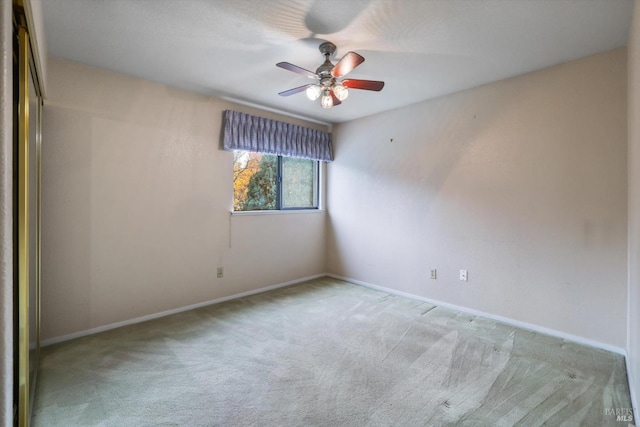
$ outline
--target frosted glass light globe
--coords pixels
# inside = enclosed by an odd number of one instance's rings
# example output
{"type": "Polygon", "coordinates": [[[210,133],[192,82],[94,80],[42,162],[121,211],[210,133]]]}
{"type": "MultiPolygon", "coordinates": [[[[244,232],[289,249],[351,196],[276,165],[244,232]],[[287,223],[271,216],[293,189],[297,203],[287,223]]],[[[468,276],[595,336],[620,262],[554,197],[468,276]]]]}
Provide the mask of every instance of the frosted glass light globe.
{"type": "Polygon", "coordinates": [[[336,85],[333,90],[337,98],[341,101],[345,100],[348,96],[349,92],[347,88],[341,85],[336,85]]]}
{"type": "Polygon", "coordinates": [[[311,85],[313,86],[309,86],[306,90],[306,94],[309,99],[313,101],[314,100],[318,99],[321,94],[322,90],[321,90],[320,86],[316,85],[311,85]]]}
{"type": "Polygon", "coordinates": [[[333,107],[333,100],[331,96],[330,95],[328,90],[325,90],[321,100],[321,103],[322,107],[327,109],[333,107]]]}

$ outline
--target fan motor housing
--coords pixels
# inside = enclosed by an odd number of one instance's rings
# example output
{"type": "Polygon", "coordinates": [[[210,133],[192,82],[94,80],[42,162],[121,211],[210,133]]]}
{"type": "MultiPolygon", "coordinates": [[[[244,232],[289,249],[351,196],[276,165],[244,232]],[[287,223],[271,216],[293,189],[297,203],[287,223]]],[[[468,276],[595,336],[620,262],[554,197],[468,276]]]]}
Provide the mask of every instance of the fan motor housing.
{"type": "Polygon", "coordinates": [[[335,53],[336,47],[333,43],[329,42],[323,42],[319,47],[320,52],[325,56],[325,62],[316,69],[316,73],[321,79],[331,77],[331,71],[334,66],[328,58],[335,53]]]}

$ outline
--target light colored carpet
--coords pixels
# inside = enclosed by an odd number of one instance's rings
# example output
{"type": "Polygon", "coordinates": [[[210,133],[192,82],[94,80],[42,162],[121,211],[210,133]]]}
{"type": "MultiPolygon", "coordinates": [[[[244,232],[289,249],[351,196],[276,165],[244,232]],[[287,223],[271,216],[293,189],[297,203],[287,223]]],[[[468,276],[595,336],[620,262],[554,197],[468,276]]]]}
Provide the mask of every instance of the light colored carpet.
{"type": "Polygon", "coordinates": [[[621,426],[607,409],[631,408],[623,357],[617,355],[404,298],[335,280],[325,278],[63,343],[43,350],[32,425],[39,426],[366,426],[535,426],[540,425],[621,426]]]}

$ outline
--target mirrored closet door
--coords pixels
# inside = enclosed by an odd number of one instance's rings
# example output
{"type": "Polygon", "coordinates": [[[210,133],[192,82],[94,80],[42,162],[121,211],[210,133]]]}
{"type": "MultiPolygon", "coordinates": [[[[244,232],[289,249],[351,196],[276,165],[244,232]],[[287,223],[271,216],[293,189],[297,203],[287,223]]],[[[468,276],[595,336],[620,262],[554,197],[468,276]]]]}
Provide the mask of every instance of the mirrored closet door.
{"type": "Polygon", "coordinates": [[[41,124],[42,98],[26,21],[18,8],[14,13],[15,44],[14,49],[14,90],[15,94],[14,107],[15,124],[14,169],[15,213],[16,271],[17,275],[14,292],[15,322],[15,334],[17,338],[14,349],[15,377],[15,421],[18,426],[29,426],[38,367],[40,346],[40,243],[41,147],[41,124]]]}

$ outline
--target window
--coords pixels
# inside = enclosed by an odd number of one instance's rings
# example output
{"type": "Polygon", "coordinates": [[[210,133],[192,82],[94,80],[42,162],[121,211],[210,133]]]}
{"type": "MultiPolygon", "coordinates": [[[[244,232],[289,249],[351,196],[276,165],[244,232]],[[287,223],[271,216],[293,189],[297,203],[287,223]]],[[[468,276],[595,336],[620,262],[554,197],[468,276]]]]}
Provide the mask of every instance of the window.
{"type": "Polygon", "coordinates": [[[234,211],[253,211],[299,209],[318,209],[319,167],[320,161],[329,162],[333,160],[333,149],[331,133],[315,129],[247,114],[231,110],[226,110],[222,140],[222,148],[234,152],[233,180],[234,184],[234,211]]]}
{"type": "Polygon", "coordinates": [[[233,180],[234,184],[234,211],[278,210],[295,209],[318,209],[318,179],[319,161],[273,155],[241,150],[234,150],[233,180]]]}

